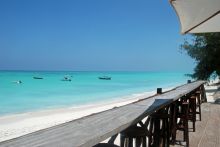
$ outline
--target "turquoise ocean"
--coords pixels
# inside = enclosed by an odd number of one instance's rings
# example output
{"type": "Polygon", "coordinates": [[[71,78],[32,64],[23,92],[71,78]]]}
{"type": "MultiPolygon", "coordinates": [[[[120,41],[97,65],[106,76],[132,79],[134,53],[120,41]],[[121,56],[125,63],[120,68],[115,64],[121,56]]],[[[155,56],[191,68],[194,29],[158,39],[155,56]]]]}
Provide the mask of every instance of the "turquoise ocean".
{"type": "Polygon", "coordinates": [[[87,105],[91,104],[119,99],[123,97],[135,94],[152,91],[159,87],[166,88],[175,87],[185,83],[190,78],[185,76],[185,73],[181,72],[50,72],[28,71],[0,71],[0,115],[14,114],[47,109],[56,108],[72,107],[76,106],[87,105]],[[97,78],[104,75],[113,78],[110,80],[101,80],[97,78]],[[66,74],[73,80],[69,81],[61,81],[66,74]],[[33,79],[34,75],[35,76],[44,78],[42,79],[33,79]],[[23,82],[20,84],[14,82],[19,80],[23,82]]]}

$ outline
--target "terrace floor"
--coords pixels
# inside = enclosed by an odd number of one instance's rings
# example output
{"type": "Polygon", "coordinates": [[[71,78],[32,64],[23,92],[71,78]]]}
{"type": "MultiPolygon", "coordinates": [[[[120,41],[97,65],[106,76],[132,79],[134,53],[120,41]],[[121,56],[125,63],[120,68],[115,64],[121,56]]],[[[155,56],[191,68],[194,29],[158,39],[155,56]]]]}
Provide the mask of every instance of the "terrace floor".
{"type": "MultiPolygon", "coordinates": [[[[216,99],[215,103],[203,103],[202,106],[202,121],[197,121],[196,124],[196,131],[194,132],[190,131],[189,137],[190,143],[190,147],[220,147],[220,99],[216,99]]],[[[179,145],[175,145],[174,147],[181,147],[185,146],[184,143],[185,142],[181,142],[182,138],[182,133],[179,132],[177,136],[178,140],[180,140],[179,145]]]]}

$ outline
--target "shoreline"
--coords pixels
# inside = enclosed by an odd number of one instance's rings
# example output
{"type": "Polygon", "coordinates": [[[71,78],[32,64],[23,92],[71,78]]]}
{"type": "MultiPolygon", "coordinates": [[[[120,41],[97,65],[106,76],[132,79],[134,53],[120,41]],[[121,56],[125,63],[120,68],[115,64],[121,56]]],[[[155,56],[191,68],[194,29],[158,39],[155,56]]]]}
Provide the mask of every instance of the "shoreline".
{"type": "MultiPolygon", "coordinates": [[[[141,99],[149,97],[155,94],[156,94],[156,90],[152,91],[140,93],[125,96],[120,99],[116,99],[98,103],[90,104],[74,107],[75,106],[65,108],[49,109],[30,112],[0,116],[0,142],[15,138],[27,134],[44,129],[57,125],[77,119],[82,117],[103,111],[111,109],[115,107],[123,106],[141,99]]],[[[165,91],[173,89],[175,87],[171,87],[167,88],[162,89],[165,91]]]]}

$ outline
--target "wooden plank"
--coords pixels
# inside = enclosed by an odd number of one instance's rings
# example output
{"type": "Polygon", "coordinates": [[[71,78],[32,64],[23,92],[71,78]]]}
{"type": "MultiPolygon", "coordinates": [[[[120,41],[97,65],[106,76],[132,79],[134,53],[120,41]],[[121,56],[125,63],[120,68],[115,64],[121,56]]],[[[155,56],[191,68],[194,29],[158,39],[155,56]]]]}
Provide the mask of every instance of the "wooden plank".
{"type": "MultiPolygon", "coordinates": [[[[210,104],[208,103],[204,103],[201,105],[202,113],[202,121],[196,121],[196,132],[190,132],[190,146],[194,147],[198,146],[199,143],[202,137],[205,132],[205,129],[207,125],[207,123],[210,118],[210,104]]],[[[192,127],[192,123],[190,123],[191,129],[192,127]]]]}
{"type": "Polygon", "coordinates": [[[131,125],[136,123],[142,119],[147,115],[151,114],[156,110],[169,104],[198,87],[202,84],[204,84],[204,80],[196,82],[181,86],[169,92],[149,98],[144,99],[137,102],[113,109],[85,117],[53,127],[46,129],[42,130],[13,139],[6,141],[0,143],[0,147],[37,147],[41,146],[46,147],[46,146],[61,147],[68,147],[72,146],[77,147],[90,147],[120,132],[125,129],[131,125]]]}
{"type": "Polygon", "coordinates": [[[205,130],[201,139],[198,145],[198,146],[203,147],[219,147],[220,145],[220,105],[216,104],[211,104],[210,109],[211,112],[210,113],[207,124],[205,128],[202,128],[205,130]]]}
{"type": "MultiPolygon", "coordinates": [[[[220,145],[220,106],[219,104],[203,103],[202,106],[202,121],[196,121],[196,132],[192,132],[192,130],[189,134],[189,146],[192,147],[219,147],[220,145]]],[[[180,140],[180,145],[176,145],[173,147],[181,147],[186,144],[183,142],[183,136],[182,132],[178,132],[177,135],[177,140],[180,140]]]]}

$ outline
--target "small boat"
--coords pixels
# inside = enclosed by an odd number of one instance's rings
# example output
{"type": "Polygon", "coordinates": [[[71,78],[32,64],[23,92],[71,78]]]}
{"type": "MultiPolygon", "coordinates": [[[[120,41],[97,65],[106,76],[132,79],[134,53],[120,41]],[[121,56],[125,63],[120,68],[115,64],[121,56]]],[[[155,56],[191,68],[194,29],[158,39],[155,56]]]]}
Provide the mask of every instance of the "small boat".
{"type": "Polygon", "coordinates": [[[17,84],[22,84],[22,81],[20,80],[16,81],[11,82],[17,84]]]}
{"type": "Polygon", "coordinates": [[[44,79],[41,77],[33,77],[33,79],[44,79]]]}
{"type": "Polygon", "coordinates": [[[60,81],[71,81],[71,78],[66,76],[60,81]]]}
{"type": "Polygon", "coordinates": [[[111,80],[111,77],[105,76],[101,76],[103,77],[97,77],[101,80],[111,80]]]}

